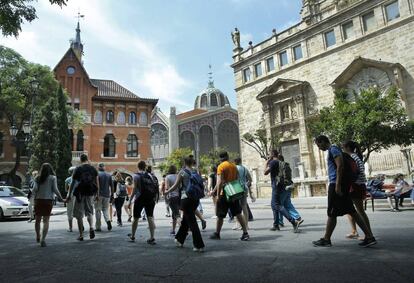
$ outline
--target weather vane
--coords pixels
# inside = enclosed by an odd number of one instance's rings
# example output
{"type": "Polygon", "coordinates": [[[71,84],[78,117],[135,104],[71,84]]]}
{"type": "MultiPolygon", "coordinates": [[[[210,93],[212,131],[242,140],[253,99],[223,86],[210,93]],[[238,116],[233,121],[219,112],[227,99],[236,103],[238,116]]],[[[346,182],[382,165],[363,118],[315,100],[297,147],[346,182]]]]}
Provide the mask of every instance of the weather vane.
{"type": "Polygon", "coordinates": [[[209,70],[210,70],[208,74],[209,75],[209,79],[211,82],[213,78],[212,75],[213,75],[212,68],[211,64],[209,64],[209,70]]]}
{"type": "Polygon", "coordinates": [[[78,23],[80,19],[85,17],[86,16],[80,13],[80,9],[79,8],[76,18],[78,18],[78,23]]]}

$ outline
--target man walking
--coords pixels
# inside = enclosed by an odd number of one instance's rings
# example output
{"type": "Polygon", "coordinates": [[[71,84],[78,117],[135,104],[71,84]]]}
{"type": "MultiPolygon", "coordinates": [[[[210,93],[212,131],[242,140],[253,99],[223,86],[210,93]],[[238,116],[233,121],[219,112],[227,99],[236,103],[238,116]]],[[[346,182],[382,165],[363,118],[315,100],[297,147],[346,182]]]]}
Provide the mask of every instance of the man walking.
{"type": "Polygon", "coordinates": [[[331,241],[331,237],[336,225],[338,216],[342,216],[348,214],[353,218],[365,234],[365,238],[359,245],[363,247],[366,247],[377,244],[376,240],[356,211],[349,193],[349,189],[351,185],[351,181],[346,172],[344,157],[340,148],[335,145],[332,145],[327,136],[320,135],[314,140],[319,149],[323,151],[328,151],[328,157],[327,161],[328,167],[328,177],[329,181],[328,194],[328,208],[327,210],[328,218],[324,237],[317,241],[313,241],[313,245],[317,247],[328,247],[332,246],[331,241]]]}
{"type": "Polygon", "coordinates": [[[284,180],[278,180],[279,170],[280,164],[278,158],[279,154],[277,150],[272,150],[272,155],[268,160],[266,164],[266,168],[264,174],[267,175],[270,173],[271,177],[272,195],[271,201],[271,205],[273,213],[274,222],[273,223],[273,227],[269,230],[276,231],[280,230],[279,223],[279,212],[293,225],[294,232],[297,233],[299,226],[302,222],[294,219],[288,212],[283,205],[281,201],[281,195],[284,189],[284,180]]]}
{"type": "Polygon", "coordinates": [[[250,239],[249,235],[247,231],[247,226],[244,218],[241,214],[242,208],[239,200],[233,201],[227,201],[224,191],[224,187],[226,183],[230,183],[238,178],[238,172],[237,167],[233,163],[229,162],[229,156],[227,152],[221,152],[219,156],[221,163],[218,167],[217,172],[217,181],[216,186],[213,192],[217,192],[218,199],[217,202],[217,207],[216,211],[217,217],[216,232],[210,236],[210,239],[220,239],[220,234],[223,223],[223,220],[227,215],[229,208],[232,214],[232,215],[236,217],[242,227],[243,233],[240,240],[244,241],[248,241],[250,239]]]}
{"type": "Polygon", "coordinates": [[[95,239],[95,233],[93,227],[93,216],[94,210],[93,205],[94,199],[99,193],[99,184],[98,173],[96,169],[89,164],[87,155],[83,153],[80,157],[81,165],[76,168],[73,176],[73,180],[69,189],[67,201],[70,201],[71,196],[74,189],[73,196],[76,198],[73,215],[77,219],[79,231],[79,235],[78,240],[83,242],[83,235],[84,229],[83,222],[83,218],[85,215],[89,224],[89,233],[90,239],[95,239]],[[77,183],[77,187],[73,186],[77,183]]]}
{"type": "Polygon", "coordinates": [[[110,202],[113,197],[114,189],[111,175],[105,171],[105,167],[104,163],[99,163],[98,168],[99,192],[98,197],[95,202],[96,231],[98,232],[102,231],[101,228],[101,214],[103,214],[104,219],[107,224],[108,231],[112,230],[112,227],[109,216],[109,208],[110,202]]]}
{"type": "MultiPolygon", "coordinates": [[[[242,161],[240,157],[239,157],[234,160],[237,167],[238,173],[238,178],[241,184],[245,191],[244,197],[240,200],[240,204],[242,208],[243,216],[248,230],[249,213],[247,199],[247,198],[249,194],[252,201],[252,202],[256,201],[252,194],[251,188],[252,178],[250,173],[248,169],[243,165],[242,166],[242,161]]],[[[241,226],[239,222],[234,228],[234,230],[242,229],[241,228],[241,226]]]]}

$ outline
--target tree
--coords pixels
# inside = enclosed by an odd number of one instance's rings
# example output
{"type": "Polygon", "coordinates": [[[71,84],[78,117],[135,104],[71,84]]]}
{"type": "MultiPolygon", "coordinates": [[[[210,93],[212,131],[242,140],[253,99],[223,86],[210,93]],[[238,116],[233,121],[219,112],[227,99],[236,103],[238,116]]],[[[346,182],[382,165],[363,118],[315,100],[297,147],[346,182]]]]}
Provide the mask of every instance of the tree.
{"type": "MultiPolygon", "coordinates": [[[[218,148],[210,150],[207,154],[200,155],[199,167],[199,171],[200,170],[202,174],[208,174],[210,170],[211,167],[219,164],[220,162],[219,156],[220,152],[227,151],[227,149],[225,148],[218,148]]],[[[228,152],[230,161],[235,159],[235,158],[239,157],[239,154],[234,152],[228,152]]]]}
{"type": "Polygon", "coordinates": [[[407,146],[414,142],[414,125],[413,121],[409,121],[405,110],[401,103],[397,90],[393,88],[384,94],[379,88],[372,88],[361,91],[360,95],[354,95],[356,100],[350,101],[348,93],[344,90],[335,91],[334,105],[321,109],[320,113],[309,125],[309,130],[312,136],[316,136],[322,134],[327,135],[333,143],[340,144],[348,140],[352,140],[357,142],[361,145],[361,149],[364,153],[364,162],[368,161],[371,153],[387,149],[394,145],[407,146]]]}
{"type": "Polygon", "coordinates": [[[0,45],[0,109],[5,115],[8,122],[8,127],[16,126],[18,132],[17,137],[23,137],[21,141],[17,140],[14,144],[16,149],[16,155],[15,164],[9,173],[8,182],[13,185],[19,185],[15,174],[20,165],[20,161],[21,153],[24,142],[24,134],[22,130],[23,124],[29,121],[32,115],[41,104],[48,99],[50,93],[55,93],[58,86],[59,85],[49,67],[28,62],[19,54],[12,49],[0,45]]]}
{"type": "Polygon", "coordinates": [[[269,158],[271,150],[279,148],[280,142],[280,138],[275,135],[268,137],[266,127],[262,126],[256,130],[253,134],[249,133],[243,134],[242,138],[242,142],[253,148],[259,154],[262,159],[266,160],[269,158]]]}
{"type": "Polygon", "coordinates": [[[39,170],[41,165],[44,163],[50,163],[55,170],[56,170],[60,156],[58,154],[58,148],[59,140],[58,136],[59,132],[57,119],[59,115],[58,111],[57,99],[55,95],[52,95],[40,109],[40,110],[36,112],[33,124],[33,137],[30,146],[32,154],[30,161],[30,171],[39,170]]]}
{"type": "MultiPolygon", "coordinates": [[[[31,4],[32,0],[2,0],[0,6],[0,29],[4,37],[5,36],[13,36],[17,37],[22,30],[21,26],[24,21],[31,22],[37,18],[36,10],[31,4]]],[[[61,7],[66,4],[69,0],[48,0],[52,5],[55,4],[61,7]]]]}
{"type": "Polygon", "coordinates": [[[72,164],[72,143],[69,130],[67,102],[67,96],[60,85],[57,92],[57,129],[57,156],[59,157],[57,161],[56,173],[58,182],[58,186],[61,192],[64,192],[64,182],[68,174],[68,169],[72,164]]]}
{"type": "Polygon", "coordinates": [[[68,110],[68,118],[69,128],[71,128],[74,132],[78,132],[76,131],[83,129],[84,126],[87,118],[85,112],[81,110],[74,110],[74,109],[70,107],[66,110],[68,110]]]}
{"type": "Polygon", "coordinates": [[[177,148],[168,156],[166,162],[163,163],[159,166],[162,173],[166,173],[170,165],[175,165],[179,171],[184,165],[184,158],[189,156],[193,154],[192,150],[189,148],[177,148]]]}

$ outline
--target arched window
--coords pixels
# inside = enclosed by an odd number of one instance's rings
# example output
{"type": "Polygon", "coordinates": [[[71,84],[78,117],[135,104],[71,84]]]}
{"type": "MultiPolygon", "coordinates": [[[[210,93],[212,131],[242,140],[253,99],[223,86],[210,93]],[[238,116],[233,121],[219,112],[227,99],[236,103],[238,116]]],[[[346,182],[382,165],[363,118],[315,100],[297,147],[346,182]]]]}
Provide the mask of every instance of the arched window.
{"type": "Polygon", "coordinates": [[[0,132],[0,156],[3,155],[3,142],[4,144],[3,138],[3,134],[4,133],[0,132]]]}
{"type": "Polygon", "coordinates": [[[121,112],[118,113],[117,118],[117,123],[123,125],[121,124],[125,124],[125,113],[121,111],[121,112]]]}
{"type": "Polygon", "coordinates": [[[84,135],[82,130],[79,130],[77,134],[77,139],[76,150],[79,151],[84,151],[84,135]]]}
{"type": "Polygon", "coordinates": [[[106,112],[106,122],[109,123],[113,123],[114,121],[114,112],[111,110],[110,110],[106,112]]]}
{"type": "Polygon", "coordinates": [[[140,125],[142,125],[146,126],[148,123],[148,118],[146,113],[145,112],[141,112],[140,114],[139,121],[140,125]]]}
{"type": "Polygon", "coordinates": [[[218,146],[222,148],[224,148],[231,152],[239,153],[240,151],[239,130],[237,124],[231,120],[224,120],[219,124],[218,131],[218,146]]]}
{"type": "Polygon", "coordinates": [[[100,110],[96,110],[94,115],[94,119],[95,123],[101,124],[102,122],[102,112],[100,110]]]}
{"type": "Polygon", "coordinates": [[[205,125],[201,127],[199,131],[199,146],[200,154],[206,154],[210,152],[214,147],[214,143],[213,139],[214,139],[212,127],[205,125]]]}
{"type": "Polygon", "coordinates": [[[138,155],[138,140],[136,135],[134,134],[129,134],[127,140],[127,157],[137,157],[138,155]]]}
{"type": "Polygon", "coordinates": [[[195,138],[193,133],[189,131],[186,131],[180,134],[179,142],[180,148],[189,148],[194,151],[195,151],[195,138]]]}
{"type": "Polygon", "coordinates": [[[157,123],[158,124],[153,124],[151,127],[151,145],[163,145],[168,144],[168,131],[166,127],[164,125],[157,123]]]}
{"type": "Polygon", "coordinates": [[[201,103],[200,107],[203,108],[207,108],[207,97],[204,93],[201,98],[201,103]]]}
{"type": "Polygon", "coordinates": [[[218,104],[217,97],[215,93],[213,93],[212,95],[211,93],[210,100],[211,98],[210,105],[213,106],[218,106],[218,104]]]}
{"type": "Polygon", "coordinates": [[[137,117],[135,112],[131,112],[129,113],[128,124],[132,125],[136,125],[137,121],[137,117]]]}
{"type": "Polygon", "coordinates": [[[104,138],[104,157],[115,157],[116,151],[116,143],[115,138],[113,134],[106,134],[104,138]]]}

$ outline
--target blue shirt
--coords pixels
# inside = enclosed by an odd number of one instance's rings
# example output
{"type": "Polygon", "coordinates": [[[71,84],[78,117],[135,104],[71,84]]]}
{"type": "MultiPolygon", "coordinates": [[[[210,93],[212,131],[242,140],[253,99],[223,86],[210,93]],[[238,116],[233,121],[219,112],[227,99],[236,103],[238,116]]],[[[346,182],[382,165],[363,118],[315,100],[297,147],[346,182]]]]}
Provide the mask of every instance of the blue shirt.
{"type": "Polygon", "coordinates": [[[99,171],[98,176],[100,189],[99,194],[99,196],[107,198],[110,198],[112,193],[111,190],[113,186],[112,179],[111,175],[108,173],[104,171],[99,171]]]}
{"type": "Polygon", "coordinates": [[[336,183],[337,173],[337,167],[335,163],[335,158],[343,154],[342,153],[341,149],[337,146],[332,144],[328,150],[328,161],[327,159],[328,167],[328,176],[329,182],[330,184],[334,184],[336,183]]]}
{"type": "Polygon", "coordinates": [[[270,169],[271,181],[272,184],[277,181],[276,179],[278,175],[279,167],[279,162],[278,160],[274,160],[272,159],[269,163],[268,165],[270,169]]]}

